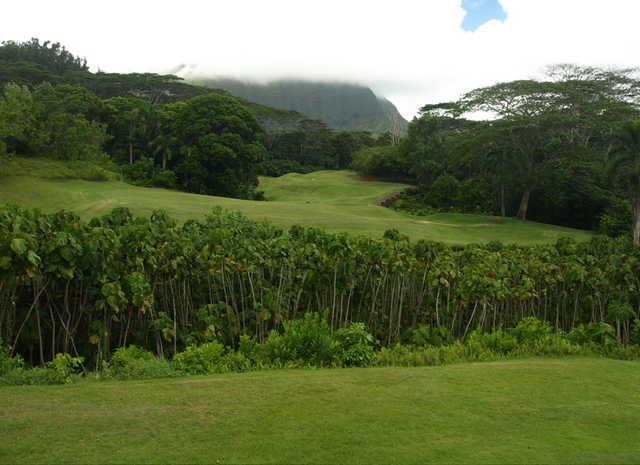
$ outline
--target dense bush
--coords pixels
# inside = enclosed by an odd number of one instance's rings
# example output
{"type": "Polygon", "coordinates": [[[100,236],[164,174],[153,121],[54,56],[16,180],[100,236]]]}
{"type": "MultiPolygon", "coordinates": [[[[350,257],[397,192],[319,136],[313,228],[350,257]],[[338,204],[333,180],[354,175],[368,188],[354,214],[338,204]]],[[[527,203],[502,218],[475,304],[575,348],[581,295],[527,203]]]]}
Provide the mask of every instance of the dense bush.
{"type": "Polygon", "coordinates": [[[282,334],[274,330],[270,332],[268,337],[263,346],[263,358],[276,365],[285,365],[289,364],[319,366],[333,366],[339,362],[340,350],[338,343],[332,335],[326,320],[316,313],[306,313],[303,318],[284,322],[282,334]]]}
{"type": "Polygon", "coordinates": [[[401,153],[398,146],[390,145],[386,146],[377,146],[365,148],[353,154],[352,164],[351,168],[362,174],[380,177],[387,179],[395,179],[399,180],[407,178],[408,166],[409,162],[401,153]]]}
{"type": "Polygon", "coordinates": [[[597,238],[581,243],[565,239],[549,245],[525,247],[495,243],[454,247],[426,241],[412,242],[392,231],[379,240],[329,233],[297,226],[285,232],[268,224],[252,222],[241,215],[216,211],[202,220],[179,224],[158,210],[147,219],[135,218],[126,208],[86,223],[68,212],[49,214],[9,207],[0,209],[0,337],[15,344],[16,350],[29,365],[42,365],[57,354],[76,351],[93,365],[109,358],[110,353],[125,341],[170,359],[186,347],[216,340],[226,347],[237,347],[240,336],[249,333],[262,343],[274,329],[268,348],[284,363],[334,364],[337,356],[325,336],[355,322],[365,322],[366,330],[385,346],[401,342],[418,345],[439,345],[467,335],[476,328],[484,333],[521,324],[513,334],[521,342],[538,339],[553,332],[570,332],[581,324],[603,322],[615,327],[618,342],[629,343],[638,338],[635,321],[640,303],[640,251],[624,239],[597,238]],[[303,328],[288,322],[303,312],[314,314],[318,324],[303,328]],[[320,359],[310,359],[304,351],[313,343],[327,348],[320,359]],[[321,327],[319,314],[325,312],[328,329],[321,327]],[[547,323],[539,324],[525,319],[531,315],[547,323]]]}
{"type": "Polygon", "coordinates": [[[581,324],[570,332],[567,337],[572,342],[576,344],[587,344],[608,345],[617,343],[615,329],[609,324],[602,322],[593,322],[586,324],[581,324]]]}
{"type": "Polygon", "coordinates": [[[416,326],[409,328],[402,341],[407,344],[422,347],[433,346],[438,347],[444,345],[453,341],[451,333],[447,328],[440,326],[431,326],[423,324],[420,324],[416,326]]]}
{"type": "Polygon", "coordinates": [[[189,374],[204,374],[213,373],[220,370],[221,362],[225,353],[225,349],[223,345],[218,342],[210,342],[197,346],[189,346],[182,352],[175,355],[174,360],[178,369],[189,374]]]}
{"type": "Polygon", "coordinates": [[[101,372],[101,376],[105,378],[122,379],[145,379],[171,377],[179,376],[180,372],[167,360],[155,357],[152,353],[136,346],[131,346],[118,348],[114,353],[109,362],[105,363],[101,372]]]}
{"type": "Polygon", "coordinates": [[[26,368],[21,364],[17,364],[14,368],[0,376],[0,384],[11,385],[37,385],[60,384],[70,384],[80,377],[83,372],[82,362],[82,358],[78,357],[73,357],[68,354],[57,354],[54,358],[43,367],[26,368]]]}
{"type": "Polygon", "coordinates": [[[9,347],[5,345],[0,337],[0,376],[3,376],[9,372],[22,367],[24,363],[22,359],[19,355],[11,356],[11,351],[9,347]]]}
{"type": "Polygon", "coordinates": [[[375,357],[374,347],[375,341],[373,337],[367,330],[363,323],[356,322],[347,327],[341,328],[335,333],[335,338],[338,344],[339,357],[343,366],[365,367],[371,364],[375,357]]]}

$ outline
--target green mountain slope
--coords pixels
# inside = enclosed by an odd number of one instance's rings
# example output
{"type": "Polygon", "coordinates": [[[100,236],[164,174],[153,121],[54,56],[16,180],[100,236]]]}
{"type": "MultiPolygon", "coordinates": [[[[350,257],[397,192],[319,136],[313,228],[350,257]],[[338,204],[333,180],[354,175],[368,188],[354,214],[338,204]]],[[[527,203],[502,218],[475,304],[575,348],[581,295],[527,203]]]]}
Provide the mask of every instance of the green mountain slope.
{"type": "Polygon", "coordinates": [[[280,80],[264,84],[252,83],[229,79],[202,78],[193,81],[206,87],[223,89],[244,99],[271,107],[297,111],[309,116],[323,121],[332,128],[347,130],[363,130],[379,133],[388,131],[397,134],[406,130],[407,122],[399,113],[396,108],[390,101],[376,96],[370,88],[354,84],[289,80],[280,80]]]}

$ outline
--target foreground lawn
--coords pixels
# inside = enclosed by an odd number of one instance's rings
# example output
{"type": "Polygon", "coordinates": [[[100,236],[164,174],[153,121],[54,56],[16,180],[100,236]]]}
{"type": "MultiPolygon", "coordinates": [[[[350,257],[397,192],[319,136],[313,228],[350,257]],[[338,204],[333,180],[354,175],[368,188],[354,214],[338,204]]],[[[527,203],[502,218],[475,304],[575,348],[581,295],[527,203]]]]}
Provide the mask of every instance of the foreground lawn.
{"type": "Polygon", "coordinates": [[[558,360],[534,360],[455,365],[429,368],[386,368],[322,370],[288,370],[136,382],[90,382],[69,386],[0,388],[0,463],[430,463],[637,463],[640,457],[640,364],[636,362],[575,358],[558,360]]]}
{"type": "Polygon", "coordinates": [[[415,217],[376,205],[375,201],[408,187],[402,184],[366,181],[347,171],[321,171],[305,175],[289,174],[279,178],[262,178],[260,187],[266,194],[268,201],[258,202],[192,194],[161,189],[143,188],[116,181],[96,182],[78,180],[46,179],[47,172],[53,175],[63,171],[55,166],[43,165],[38,171],[39,163],[32,161],[30,167],[38,176],[6,176],[0,178],[0,203],[12,203],[27,207],[36,207],[46,211],[71,210],[86,218],[106,213],[114,207],[125,206],[138,214],[147,215],[157,208],[165,209],[171,216],[181,220],[201,218],[216,206],[241,212],[251,218],[259,220],[266,219],[277,225],[287,228],[295,224],[317,227],[336,232],[344,232],[379,237],[387,230],[394,228],[414,239],[427,239],[459,244],[497,240],[525,244],[552,242],[561,237],[569,236],[579,240],[587,239],[591,236],[588,232],[567,228],[489,216],[456,214],[443,214],[426,217],[415,217]]]}

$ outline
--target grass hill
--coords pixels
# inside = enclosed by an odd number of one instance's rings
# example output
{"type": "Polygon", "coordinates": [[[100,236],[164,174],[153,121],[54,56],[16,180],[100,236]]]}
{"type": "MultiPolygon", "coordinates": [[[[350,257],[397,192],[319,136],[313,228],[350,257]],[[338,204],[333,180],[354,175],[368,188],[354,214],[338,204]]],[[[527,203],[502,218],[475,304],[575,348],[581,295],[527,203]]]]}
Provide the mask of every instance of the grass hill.
{"type": "Polygon", "coordinates": [[[331,128],[343,130],[362,130],[377,133],[390,132],[397,134],[406,131],[407,122],[399,113],[396,108],[390,101],[376,96],[370,88],[359,85],[331,82],[318,82],[294,80],[279,80],[265,84],[253,83],[230,79],[219,79],[201,78],[193,81],[207,87],[225,90],[246,100],[279,109],[293,110],[323,121],[331,128]]]}
{"type": "Polygon", "coordinates": [[[268,201],[251,201],[193,194],[161,189],[139,187],[113,180],[82,165],[70,165],[48,160],[34,160],[14,158],[2,161],[0,172],[0,203],[12,203],[27,207],[36,207],[46,211],[65,209],[74,211],[86,218],[106,213],[114,207],[125,206],[137,214],[148,215],[153,209],[164,209],[172,216],[180,220],[202,217],[215,207],[238,211],[253,219],[266,220],[283,227],[299,224],[317,227],[332,231],[381,237],[385,230],[394,228],[414,239],[426,239],[461,244],[475,242],[501,241],[528,244],[551,242],[566,236],[580,240],[590,238],[590,232],[526,221],[490,216],[458,214],[439,214],[426,217],[416,217],[376,205],[375,201],[405,188],[405,184],[365,181],[350,171],[321,171],[304,175],[292,173],[278,178],[261,178],[261,187],[268,201]],[[85,179],[108,179],[100,182],[85,179]]]}
{"type": "Polygon", "coordinates": [[[557,360],[531,360],[453,365],[441,367],[298,370],[282,370],[161,380],[114,382],[89,382],[63,386],[25,386],[0,388],[0,463],[462,463],[637,463],[639,454],[640,372],[638,362],[577,358],[557,360]]]}

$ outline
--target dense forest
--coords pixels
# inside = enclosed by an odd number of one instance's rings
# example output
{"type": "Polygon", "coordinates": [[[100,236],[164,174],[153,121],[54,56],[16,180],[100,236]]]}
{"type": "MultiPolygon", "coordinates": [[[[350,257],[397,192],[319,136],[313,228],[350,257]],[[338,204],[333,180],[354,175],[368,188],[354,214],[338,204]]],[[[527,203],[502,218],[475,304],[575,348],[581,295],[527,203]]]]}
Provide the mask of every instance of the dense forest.
{"type": "Polygon", "coordinates": [[[489,213],[588,229],[597,229],[613,235],[629,231],[633,215],[637,240],[640,233],[638,222],[638,179],[640,82],[634,69],[613,71],[565,65],[548,67],[545,80],[506,82],[468,92],[459,101],[425,106],[409,126],[408,135],[397,147],[367,149],[356,155],[353,167],[364,173],[408,179],[416,182],[416,190],[397,203],[397,207],[419,213],[440,210],[489,213]]]}
{"type": "Polygon", "coordinates": [[[25,43],[4,42],[0,49],[0,153],[65,160],[91,160],[122,173],[127,180],[137,184],[180,189],[191,192],[247,198],[260,198],[256,191],[258,174],[280,175],[290,171],[307,172],[318,169],[335,169],[349,167],[352,153],[364,147],[390,143],[389,135],[375,137],[368,133],[341,132],[330,129],[321,121],[308,119],[302,114],[274,109],[242,100],[225,93],[187,84],[176,77],[151,74],[118,74],[90,73],[85,60],[74,56],[59,44],[33,40],[25,43]]]}

